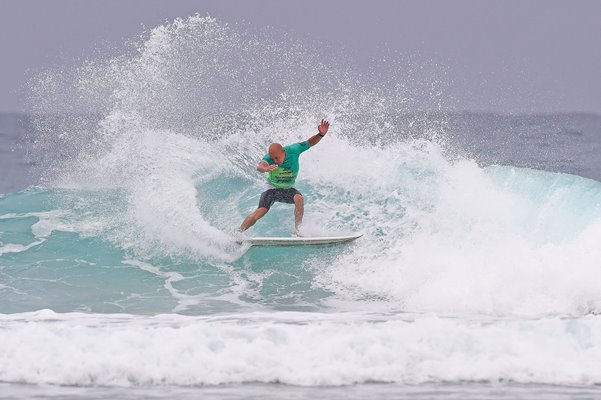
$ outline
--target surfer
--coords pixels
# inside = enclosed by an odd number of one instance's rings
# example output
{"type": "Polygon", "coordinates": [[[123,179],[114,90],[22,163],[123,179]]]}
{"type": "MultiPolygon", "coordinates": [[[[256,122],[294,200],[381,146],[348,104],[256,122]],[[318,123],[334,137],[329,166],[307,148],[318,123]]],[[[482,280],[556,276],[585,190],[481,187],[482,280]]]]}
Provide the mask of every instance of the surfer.
{"type": "Polygon", "coordinates": [[[274,202],[281,202],[295,205],[295,233],[300,236],[299,229],[302,222],[304,211],[304,199],[302,195],[294,186],[299,169],[299,157],[301,153],[316,145],[327,134],[329,127],[329,122],[322,119],[318,127],[318,132],[306,141],[286,146],[274,142],[268,147],[268,152],[258,164],[257,170],[262,173],[269,172],[257,209],[245,218],[239,229],[243,232],[252,226],[269,211],[274,202]]]}

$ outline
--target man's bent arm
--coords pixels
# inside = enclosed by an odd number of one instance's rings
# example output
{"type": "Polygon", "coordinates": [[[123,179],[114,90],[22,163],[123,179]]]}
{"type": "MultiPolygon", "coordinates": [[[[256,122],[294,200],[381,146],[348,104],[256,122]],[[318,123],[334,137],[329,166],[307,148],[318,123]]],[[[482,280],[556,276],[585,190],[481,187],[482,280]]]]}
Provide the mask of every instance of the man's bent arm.
{"type": "Polygon", "coordinates": [[[275,164],[271,166],[266,162],[264,161],[260,161],[257,167],[257,171],[264,173],[264,172],[268,172],[278,167],[275,164]]]}

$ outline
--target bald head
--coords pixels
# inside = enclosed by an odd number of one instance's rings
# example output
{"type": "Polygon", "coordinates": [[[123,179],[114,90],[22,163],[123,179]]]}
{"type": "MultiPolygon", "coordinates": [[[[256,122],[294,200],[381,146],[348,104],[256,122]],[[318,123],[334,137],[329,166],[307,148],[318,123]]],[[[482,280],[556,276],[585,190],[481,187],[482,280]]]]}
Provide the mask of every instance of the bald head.
{"type": "Polygon", "coordinates": [[[286,155],[285,151],[282,145],[278,143],[273,143],[269,146],[268,151],[269,155],[272,160],[277,164],[281,164],[284,160],[286,155]]]}

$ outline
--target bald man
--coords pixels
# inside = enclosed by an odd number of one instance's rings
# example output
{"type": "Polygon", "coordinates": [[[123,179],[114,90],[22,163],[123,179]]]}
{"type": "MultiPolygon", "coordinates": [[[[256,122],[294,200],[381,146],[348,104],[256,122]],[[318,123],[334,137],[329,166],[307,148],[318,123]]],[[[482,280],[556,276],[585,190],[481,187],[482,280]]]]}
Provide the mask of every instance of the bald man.
{"type": "Polygon", "coordinates": [[[329,128],[329,121],[322,120],[318,127],[318,132],[306,141],[286,146],[274,142],[268,147],[268,152],[258,164],[257,170],[262,173],[269,172],[267,180],[257,209],[245,218],[240,227],[241,232],[246,230],[252,226],[269,211],[274,202],[281,202],[295,205],[295,233],[300,236],[299,229],[304,215],[304,200],[302,194],[293,187],[299,170],[299,157],[301,153],[316,145],[326,135],[329,128]]]}

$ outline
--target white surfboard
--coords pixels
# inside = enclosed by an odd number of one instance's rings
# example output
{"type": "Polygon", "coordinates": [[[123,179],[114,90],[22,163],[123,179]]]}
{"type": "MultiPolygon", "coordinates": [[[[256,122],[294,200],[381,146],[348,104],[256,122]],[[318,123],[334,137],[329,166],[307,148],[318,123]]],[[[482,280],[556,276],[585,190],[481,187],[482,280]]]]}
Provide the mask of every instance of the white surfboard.
{"type": "Polygon", "coordinates": [[[253,246],[295,246],[318,245],[322,245],[343,243],[352,241],[362,236],[362,234],[354,234],[356,235],[344,236],[316,237],[250,237],[242,241],[253,246]]]}

